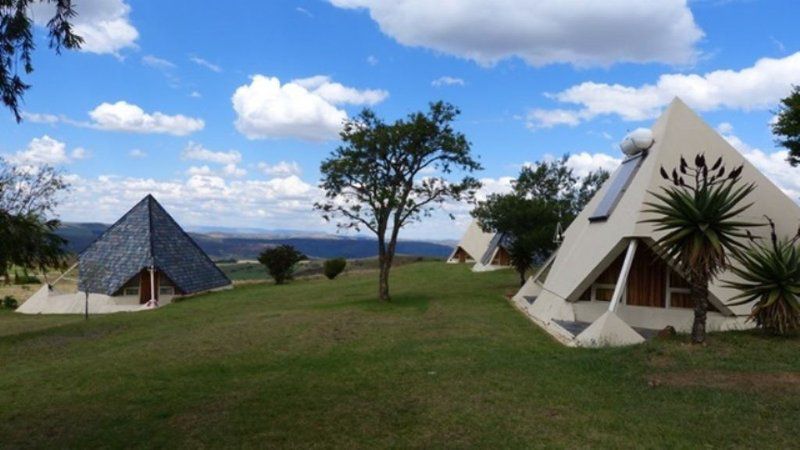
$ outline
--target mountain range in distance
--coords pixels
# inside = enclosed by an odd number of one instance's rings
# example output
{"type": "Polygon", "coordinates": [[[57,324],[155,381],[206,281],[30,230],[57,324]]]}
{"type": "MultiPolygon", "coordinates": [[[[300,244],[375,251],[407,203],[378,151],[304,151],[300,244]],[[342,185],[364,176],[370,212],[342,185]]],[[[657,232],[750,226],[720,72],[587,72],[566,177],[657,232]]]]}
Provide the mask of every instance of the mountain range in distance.
{"type": "MultiPolygon", "coordinates": [[[[291,245],[311,258],[332,258],[339,257],[351,259],[373,257],[377,255],[377,239],[361,236],[348,236],[292,230],[266,230],[254,228],[232,228],[208,227],[187,227],[187,232],[213,260],[254,260],[266,248],[286,244],[291,245]]],[[[56,233],[67,241],[67,247],[70,252],[79,253],[86,248],[111,225],[100,223],[84,223],[64,222],[56,233]]],[[[451,253],[456,241],[399,240],[397,250],[398,254],[424,257],[445,258],[451,253]]]]}

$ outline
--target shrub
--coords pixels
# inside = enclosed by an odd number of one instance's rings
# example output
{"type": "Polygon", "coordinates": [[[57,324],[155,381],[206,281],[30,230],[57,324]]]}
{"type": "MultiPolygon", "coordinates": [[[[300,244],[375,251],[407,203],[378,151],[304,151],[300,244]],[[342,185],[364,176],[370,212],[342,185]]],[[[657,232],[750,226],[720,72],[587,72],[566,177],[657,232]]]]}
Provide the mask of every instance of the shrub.
{"type": "Polygon", "coordinates": [[[14,297],[9,295],[4,297],[2,303],[2,307],[6,309],[10,309],[15,310],[18,306],[18,302],[14,297]]]}
{"type": "Polygon", "coordinates": [[[343,272],[348,262],[343,258],[335,258],[333,259],[329,259],[324,262],[323,270],[324,274],[328,279],[332,280],[338,276],[339,274],[343,272]]]}
{"type": "Polygon", "coordinates": [[[741,292],[728,304],[735,305],[754,302],[749,319],[755,321],[758,327],[771,334],[782,335],[794,334],[800,330],[800,265],[800,249],[796,246],[800,235],[791,240],[777,238],[774,223],[770,220],[771,231],[771,243],[754,244],[751,248],[737,256],[740,267],[732,266],[731,270],[741,280],[727,282],[725,286],[737,289],[741,292]]]}
{"type": "Polygon", "coordinates": [[[41,282],[36,276],[30,275],[26,272],[20,273],[15,270],[14,281],[14,285],[36,284],[40,284],[41,282]]]}
{"type": "Polygon", "coordinates": [[[274,279],[276,284],[284,284],[287,280],[291,280],[298,262],[307,259],[306,256],[290,245],[281,245],[276,247],[264,250],[259,256],[258,261],[265,266],[270,276],[274,279]]]}

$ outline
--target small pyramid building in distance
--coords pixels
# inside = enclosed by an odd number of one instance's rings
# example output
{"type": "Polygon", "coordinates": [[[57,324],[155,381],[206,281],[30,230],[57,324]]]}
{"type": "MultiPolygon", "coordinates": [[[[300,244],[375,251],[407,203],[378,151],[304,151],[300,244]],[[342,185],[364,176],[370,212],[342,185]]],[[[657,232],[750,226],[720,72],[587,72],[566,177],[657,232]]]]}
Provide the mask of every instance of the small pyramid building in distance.
{"type": "Polygon", "coordinates": [[[88,305],[90,313],[98,313],[139,310],[167,304],[177,297],[230,287],[231,281],[155,199],[152,195],[147,195],[78,256],[77,293],[59,294],[50,286],[44,287],[21,306],[17,311],[25,313],[85,313],[87,293],[89,297],[88,305]]]}
{"type": "MultiPolygon", "coordinates": [[[[750,222],[763,223],[765,214],[775,221],[780,235],[793,236],[800,223],[800,207],[682,102],[676,97],[646,135],[652,138],[649,147],[627,157],[567,229],[563,241],[552,257],[533,275],[513,298],[515,306],[564,344],[574,346],[628,345],[642,342],[670,325],[680,332],[690,332],[693,319],[693,307],[687,282],[679,270],[656,254],[652,246],[662,235],[654,231],[654,225],[642,221],[652,217],[644,205],[666,182],[658,172],[662,166],[668,170],[678,166],[681,156],[692,158],[701,152],[709,162],[722,156],[725,166],[732,168],[743,164],[742,180],[756,185],[748,200],[754,204],[740,217],[750,222]]],[[[736,280],[731,271],[725,271],[711,282],[707,326],[708,331],[736,330],[753,325],[745,320],[751,309],[751,304],[733,306],[729,304],[736,292],[723,286],[722,280],[736,280]]],[[[768,237],[768,227],[759,227],[752,230],[756,236],[768,237]]]]}
{"type": "Polygon", "coordinates": [[[507,239],[503,234],[485,232],[480,227],[477,220],[473,220],[457,245],[447,260],[451,264],[468,263],[473,264],[472,270],[476,272],[490,271],[510,267],[510,257],[506,247],[507,239]]]}

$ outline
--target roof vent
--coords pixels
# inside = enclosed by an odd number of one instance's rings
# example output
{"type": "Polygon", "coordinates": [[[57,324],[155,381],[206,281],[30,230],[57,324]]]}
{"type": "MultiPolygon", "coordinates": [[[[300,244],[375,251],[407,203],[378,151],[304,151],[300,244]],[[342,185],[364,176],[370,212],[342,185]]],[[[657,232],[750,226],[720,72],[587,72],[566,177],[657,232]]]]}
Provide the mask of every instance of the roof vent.
{"type": "Polygon", "coordinates": [[[652,132],[650,129],[642,128],[638,128],[625,136],[620,144],[620,148],[625,155],[632,156],[642,152],[650,148],[654,141],[652,132]]]}

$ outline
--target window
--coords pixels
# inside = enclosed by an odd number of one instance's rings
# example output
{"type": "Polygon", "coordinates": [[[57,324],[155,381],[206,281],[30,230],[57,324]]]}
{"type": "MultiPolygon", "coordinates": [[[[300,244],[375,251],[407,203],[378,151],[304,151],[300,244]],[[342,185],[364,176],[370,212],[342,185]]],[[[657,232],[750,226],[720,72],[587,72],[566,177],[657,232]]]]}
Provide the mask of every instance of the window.
{"type": "Polygon", "coordinates": [[[636,155],[629,157],[623,161],[620,167],[610,181],[604,196],[601,200],[594,212],[589,218],[589,222],[595,222],[604,221],[608,219],[638,170],[647,152],[643,152],[636,155]]]}
{"type": "Polygon", "coordinates": [[[139,288],[137,287],[125,287],[123,293],[123,295],[128,296],[139,296],[139,288]]]}
{"type": "Polygon", "coordinates": [[[159,289],[159,294],[162,295],[166,295],[170,296],[174,295],[174,288],[170,286],[161,286],[159,289]]]}

